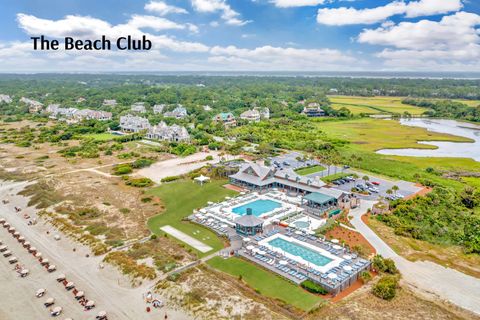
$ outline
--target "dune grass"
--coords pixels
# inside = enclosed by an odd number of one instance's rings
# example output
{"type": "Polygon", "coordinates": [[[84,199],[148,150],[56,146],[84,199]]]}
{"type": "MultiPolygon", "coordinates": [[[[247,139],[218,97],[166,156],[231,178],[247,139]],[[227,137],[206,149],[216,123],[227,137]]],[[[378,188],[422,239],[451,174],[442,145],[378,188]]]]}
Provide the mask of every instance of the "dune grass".
{"type": "Polygon", "coordinates": [[[295,284],[289,281],[263,269],[248,261],[238,258],[234,258],[224,259],[217,256],[207,261],[207,265],[236,277],[240,277],[251,287],[259,291],[261,294],[271,298],[278,299],[297,308],[307,311],[311,309],[323,300],[319,297],[305,291],[295,284]]]}
{"type": "MultiPolygon", "coordinates": [[[[340,106],[344,106],[348,108],[352,108],[352,113],[356,114],[361,113],[359,108],[367,108],[378,111],[376,113],[401,113],[408,112],[413,115],[419,115],[424,113],[428,109],[410,105],[402,104],[403,97],[370,97],[348,96],[329,96],[330,101],[338,108],[340,106]]],[[[374,113],[370,111],[364,113],[374,113]]]]}

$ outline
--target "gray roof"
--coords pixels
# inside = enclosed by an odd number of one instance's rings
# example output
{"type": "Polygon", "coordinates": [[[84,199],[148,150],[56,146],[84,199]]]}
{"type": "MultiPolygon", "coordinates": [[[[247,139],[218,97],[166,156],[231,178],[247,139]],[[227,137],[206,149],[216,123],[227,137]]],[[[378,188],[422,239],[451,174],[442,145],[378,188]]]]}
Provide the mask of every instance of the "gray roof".
{"type": "Polygon", "coordinates": [[[262,225],[264,221],[262,219],[255,217],[257,216],[250,215],[246,214],[248,215],[244,215],[235,219],[235,223],[245,227],[253,227],[257,226],[262,225]]]}

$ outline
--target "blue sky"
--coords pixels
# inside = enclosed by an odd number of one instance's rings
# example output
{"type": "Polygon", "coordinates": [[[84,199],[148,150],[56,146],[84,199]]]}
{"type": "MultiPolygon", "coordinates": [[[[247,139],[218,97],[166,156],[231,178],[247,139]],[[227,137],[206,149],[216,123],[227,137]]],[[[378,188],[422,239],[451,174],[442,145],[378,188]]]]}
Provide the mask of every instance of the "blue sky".
{"type": "Polygon", "coordinates": [[[0,72],[61,71],[194,71],[198,70],[299,71],[382,71],[480,71],[480,5],[478,1],[446,0],[258,0],[106,0],[99,1],[87,0],[2,0],[0,7],[0,72]],[[147,52],[127,52],[111,51],[89,52],[83,51],[33,52],[30,36],[42,34],[52,39],[63,39],[66,35],[91,40],[104,34],[113,39],[122,35],[139,36],[144,33],[154,44],[154,48],[147,52]]]}

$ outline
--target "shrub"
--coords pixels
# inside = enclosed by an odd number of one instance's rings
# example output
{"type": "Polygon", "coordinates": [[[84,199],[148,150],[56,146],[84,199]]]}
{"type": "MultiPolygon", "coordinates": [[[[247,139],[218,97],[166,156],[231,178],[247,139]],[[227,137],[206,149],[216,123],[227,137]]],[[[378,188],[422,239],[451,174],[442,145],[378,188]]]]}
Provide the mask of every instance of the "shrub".
{"type": "Polygon", "coordinates": [[[149,159],[143,158],[135,160],[132,164],[132,167],[137,169],[146,167],[150,166],[153,162],[154,161],[149,159]]]}
{"type": "Polygon", "coordinates": [[[359,276],[362,282],[363,283],[365,284],[369,282],[372,278],[371,274],[367,271],[362,271],[359,276]]]}
{"type": "Polygon", "coordinates": [[[161,178],[161,182],[170,182],[178,180],[182,178],[181,176],[169,176],[167,177],[166,177],[162,179],[161,178]]]}
{"type": "Polygon", "coordinates": [[[319,294],[324,295],[328,293],[328,291],[319,285],[310,280],[305,280],[300,284],[302,288],[303,288],[308,291],[315,294],[319,294]]]}
{"type": "Polygon", "coordinates": [[[394,261],[391,259],[385,259],[380,255],[376,255],[373,259],[372,264],[375,269],[380,272],[383,272],[388,273],[393,275],[398,273],[398,269],[397,268],[394,261]]]}
{"type": "Polygon", "coordinates": [[[398,284],[398,278],[395,276],[389,275],[381,278],[375,285],[372,290],[372,293],[376,296],[382,299],[387,300],[392,300],[396,295],[396,291],[398,284]]]}
{"type": "Polygon", "coordinates": [[[149,186],[153,185],[153,181],[151,179],[147,178],[137,178],[135,179],[127,179],[125,180],[125,184],[133,187],[149,187],[149,186]]]}
{"type": "Polygon", "coordinates": [[[213,160],[213,156],[210,155],[205,158],[206,161],[209,161],[213,160]]]}
{"type": "Polygon", "coordinates": [[[115,166],[113,169],[113,173],[116,175],[123,175],[131,173],[133,170],[131,165],[129,164],[122,164],[115,166]]]}

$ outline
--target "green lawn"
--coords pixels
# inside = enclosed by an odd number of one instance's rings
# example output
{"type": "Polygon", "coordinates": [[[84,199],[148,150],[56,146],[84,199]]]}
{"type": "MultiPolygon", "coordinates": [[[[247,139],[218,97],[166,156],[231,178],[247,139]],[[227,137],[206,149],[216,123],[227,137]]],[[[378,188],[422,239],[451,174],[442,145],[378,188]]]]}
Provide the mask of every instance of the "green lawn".
{"type": "Polygon", "coordinates": [[[332,174],[321,178],[321,180],[327,183],[329,183],[333,181],[344,177],[349,176],[349,174],[339,172],[341,173],[332,174]]]}
{"type": "Polygon", "coordinates": [[[324,167],[320,165],[316,165],[316,166],[307,167],[298,169],[295,170],[296,173],[303,176],[306,175],[312,174],[318,172],[325,170],[325,168],[324,167]]]}
{"type": "MultiPolygon", "coordinates": [[[[145,193],[159,197],[165,206],[165,211],[149,219],[147,224],[150,230],[156,234],[163,234],[159,227],[169,225],[195,238],[212,247],[215,251],[223,248],[222,241],[210,230],[201,226],[188,222],[181,221],[182,219],[190,215],[194,209],[198,209],[206,206],[208,201],[212,201],[217,202],[222,200],[227,196],[233,196],[237,192],[221,187],[228,182],[225,180],[214,180],[201,186],[190,180],[182,180],[177,182],[167,183],[149,190],[145,193]]],[[[200,256],[211,254],[213,251],[203,254],[192,248],[200,256]]]]}
{"type": "Polygon", "coordinates": [[[118,136],[108,133],[100,133],[96,134],[85,134],[80,136],[83,138],[89,139],[93,138],[95,140],[102,141],[106,141],[111,140],[116,137],[118,137],[118,136]]]}
{"type": "Polygon", "coordinates": [[[309,293],[293,283],[288,281],[249,262],[239,258],[234,258],[224,259],[220,257],[215,257],[207,261],[207,264],[219,270],[236,277],[242,276],[242,279],[251,287],[257,290],[265,296],[281,300],[300,309],[307,311],[323,300],[319,297],[309,293]]]}

